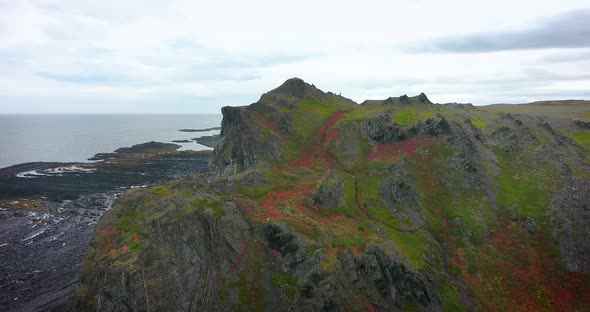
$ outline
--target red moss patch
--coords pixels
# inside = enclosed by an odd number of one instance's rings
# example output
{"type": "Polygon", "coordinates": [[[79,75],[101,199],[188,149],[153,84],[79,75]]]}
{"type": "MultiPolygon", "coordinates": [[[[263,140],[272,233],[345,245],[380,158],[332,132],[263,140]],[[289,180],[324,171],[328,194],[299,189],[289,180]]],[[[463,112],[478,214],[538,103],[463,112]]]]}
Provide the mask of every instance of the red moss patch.
{"type": "Polygon", "coordinates": [[[375,144],[368,154],[367,159],[368,162],[378,161],[383,162],[391,162],[405,156],[409,157],[412,156],[415,151],[418,147],[431,145],[432,143],[436,142],[436,139],[430,137],[423,136],[403,141],[384,144],[375,144]]]}
{"type": "Polygon", "coordinates": [[[288,140],[287,139],[285,135],[281,132],[277,130],[278,125],[276,121],[271,121],[261,115],[257,113],[252,113],[252,115],[258,124],[260,125],[272,133],[280,138],[284,141],[288,140]]]}
{"type": "Polygon", "coordinates": [[[313,191],[313,189],[307,188],[303,188],[301,189],[285,191],[272,192],[267,195],[267,197],[262,206],[264,210],[264,214],[262,217],[262,221],[265,222],[269,219],[272,220],[287,220],[291,218],[283,215],[278,208],[279,205],[286,203],[289,201],[293,201],[293,203],[296,207],[300,204],[302,199],[309,196],[313,191]]]}
{"type": "Polygon", "coordinates": [[[115,245],[114,238],[117,233],[117,230],[114,225],[109,225],[104,228],[100,230],[97,236],[97,240],[98,252],[101,254],[106,254],[115,249],[115,245]]]}
{"type": "Polygon", "coordinates": [[[340,135],[338,129],[334,128],[337,122],[341,120],[347,114],[344,112],[337,112],[330,117],[326,124],[317,130],[308,140],[305,145],[306,147],[301,153],[299,157],[290,162],[291,168],[310,168],[313,163],[316,159],[322,160],[325,164],[329,164],[333,162],[333,157],[327,152],[333,141],[340,135]]]}
{"type": "Polygon", "coordinates": [[[484,309],[514,311],[583,311],[590,307],[590,277],[586,274],[567,272],[555,257],[542,234],[531,235],[515,223],[511,222],[506,226],[497,230],[495,234],[485,241],[476,254],[477,261],[471,259],[479,269],[478,275],[471,275],[466,268],[467,264],[460,251],[455,258],[455,262],[461,269],[462,274],[467,282],[477,295],[484,309]]]}

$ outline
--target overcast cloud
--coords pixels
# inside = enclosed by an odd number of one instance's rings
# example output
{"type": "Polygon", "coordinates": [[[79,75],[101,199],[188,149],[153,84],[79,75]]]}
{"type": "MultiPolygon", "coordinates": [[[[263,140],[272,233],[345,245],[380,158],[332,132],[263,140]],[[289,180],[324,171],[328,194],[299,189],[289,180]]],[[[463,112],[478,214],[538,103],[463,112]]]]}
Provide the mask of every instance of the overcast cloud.
{"type": "Polygon", "coordinates": [[[290,77],[299,77],[325,90],[340,93],[357,101],[424,92],[435,102],[470,102],[477,104],[504,102],[519,103],[545,99],[590,98],[590,6],[586,1],[504,1],[439,1],[435,0],[361,1],[210,1],[171,0],[161,1],[0,0],[0,113],[218,113],[220,106],[249,104],[290,77]]]}

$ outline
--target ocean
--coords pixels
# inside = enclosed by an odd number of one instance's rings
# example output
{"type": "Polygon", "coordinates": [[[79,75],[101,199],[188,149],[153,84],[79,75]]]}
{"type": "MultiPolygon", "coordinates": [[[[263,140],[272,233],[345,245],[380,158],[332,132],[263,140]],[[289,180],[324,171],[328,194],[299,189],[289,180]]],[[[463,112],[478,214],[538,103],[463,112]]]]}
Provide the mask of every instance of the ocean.
{"type": "MultiPolygon", "coordinates": [[[[97,153],[106,152],[112,152],[118,148],[153,141],[172,143],[171,140],[180,140],[218,134],[220,130],[215,130],[203,132],[180,132],[179,129],[202,129],[220,126],[222,115],[199,115],[0,115],[0,168],[22,163],[39,161],[54,162],[84,162],[97,153]]],[[[181,150],[202,150],[211,149],[195,142],[189,143],[176,143],[182,146],[181,150]]]]}

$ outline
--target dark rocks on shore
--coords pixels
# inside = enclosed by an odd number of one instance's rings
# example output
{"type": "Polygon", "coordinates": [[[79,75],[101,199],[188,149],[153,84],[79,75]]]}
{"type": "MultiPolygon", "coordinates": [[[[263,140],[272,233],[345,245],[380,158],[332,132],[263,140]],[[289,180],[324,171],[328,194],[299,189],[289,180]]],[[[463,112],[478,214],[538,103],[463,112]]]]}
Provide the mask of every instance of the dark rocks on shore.
{"type": "Polygon", "coordinates": [[[150,142],[134,145],[131,147],[125,147],[115,150],[115,153],[157,153],[168,152],[175,151],[182,146],[176,144],[168,143],[156,142],[152,141],[150,142]]]}
{"type": "Polygon", "coordinates": [[[178,145],[150,142],[120,149],[116,152],[96,155],[94,159],[103,160],[93,163],[74,163],[38,162],[15,165],[0,170],[0,311],[52,311],[66,303],[73,295],[79,283],[84,255],[96,224],[118,195],[132,188],[140,188],[163,183],[195,173],[208,171],[208,162],[210,151],[176,151],[178,145]]]}
{"type": "Polygon", "coordinates": [[[205,136],[192,139],[196,142],[202,145],[213,148],[214,147],[221,141],[221,135],[219,134],[211,136],[205,136]]]}
{"type": "Polygon", "coordinates": [[[191,140],[183,139],[181,140],[172,140],[172,142],[177,143],[190,143],[194,141],[191,140]]]}
{"type": "Polygon", "coordinates": [[[58,167],[69,166],[76,164],[74,163],[47,162],[31,162],[27,163],[19,164],[3,168],[0,168],[0,177],[5,177],[14,176],[20,173],[35,170],[44,170],[58,167]]]}
{"type": "Polygon", "coordinates": [[[116,150],[112,153],[98,153],[92,157],[87,160],[94,161],[112,159],[119,159],[123,158],[136,157],[137,154],[150,154],[154,155],[166,153],[175,152],[181,145],[171,143],[167,143],[157,142],[152,141],[146,143],[138,144],[131,147],[126,147],[120,148],[116,150]]]}
{"type": "Polygon", "coordinates": [[[216,130],[221,130],[221,127],[210,127],[212,128],[196,129],[180,129],[177,131],[184,132],[204,132],[216,130]]]}

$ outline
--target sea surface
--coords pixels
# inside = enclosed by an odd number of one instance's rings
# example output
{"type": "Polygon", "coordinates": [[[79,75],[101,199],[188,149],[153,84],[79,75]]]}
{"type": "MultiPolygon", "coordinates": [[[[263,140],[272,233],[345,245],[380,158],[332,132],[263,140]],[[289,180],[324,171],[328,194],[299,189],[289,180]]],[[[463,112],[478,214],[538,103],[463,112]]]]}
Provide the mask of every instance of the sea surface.
{"type": "MultiPolygon", "coordinates": [[[[190,139],[208,135],[218,134],[220,130],[215,130],[203,132],[180,132],[179,129],[200,129],[220,126],[222,115],[188,115],[183,115],[0,115],[0,168],[22,163],[39,161],[56,162],[85,162],[89,158],[100,152],[112,152],[118,148],[153,141],[164,142],[168,143],[174,140],[190,139]]],[[[181,150],[200,150],[211,149],[195,142],[189,143],[176,143],[182,146],[181,150]]]]}

